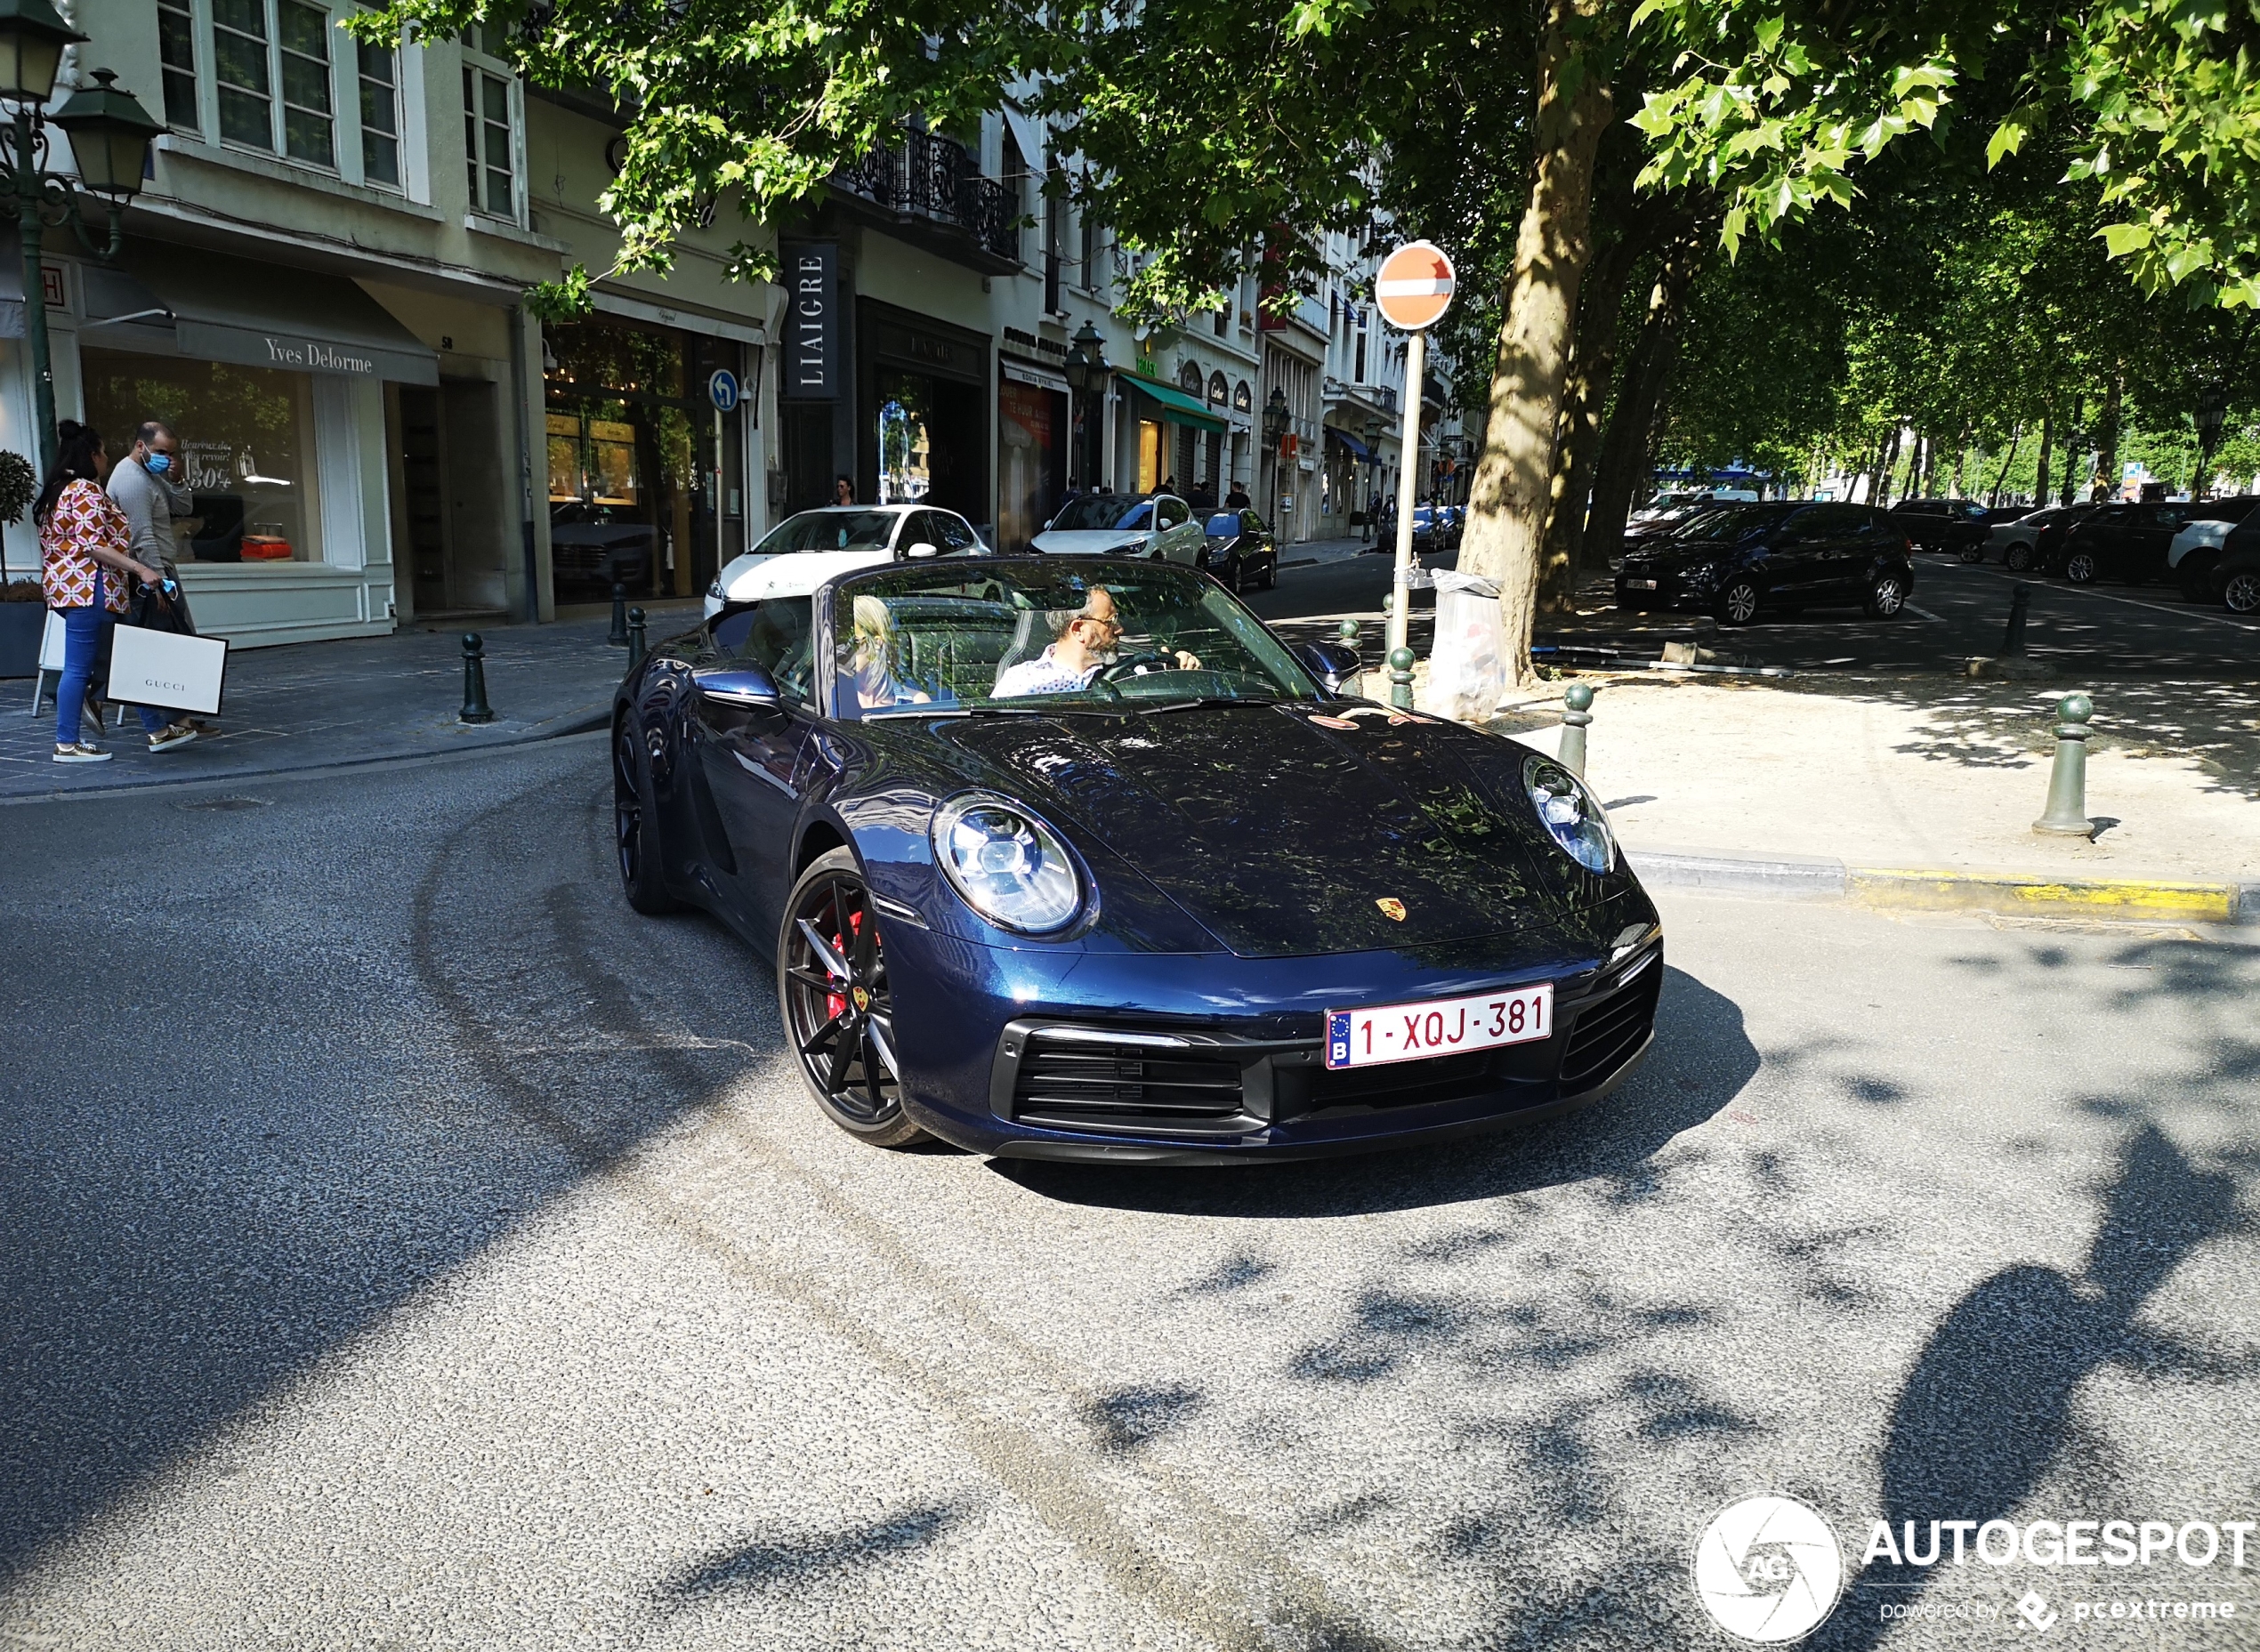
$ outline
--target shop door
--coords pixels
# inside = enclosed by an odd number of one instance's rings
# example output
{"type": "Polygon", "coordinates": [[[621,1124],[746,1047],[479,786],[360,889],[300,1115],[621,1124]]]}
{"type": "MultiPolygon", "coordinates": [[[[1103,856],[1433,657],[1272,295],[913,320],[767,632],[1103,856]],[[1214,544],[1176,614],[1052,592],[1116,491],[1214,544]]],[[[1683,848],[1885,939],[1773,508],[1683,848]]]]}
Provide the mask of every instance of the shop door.
{"type": "Polygon", "coordinates": [[[448,586],[445,483],[439,394],[435,389],[403,384],[399,390],[407,556],[410,565],[415,610],[419,616],[447,613],[453,606],[448,586]]]}
{"type": "Polygon", "coordinates": [[[1158,489],[1161,479],[1162,445],[1162,426],[1158,422],[1141,420],[1138,423],[1138,476],[1136,492],[1150,493],[1158,489]]]}
{"type": "Polygon", "coordinates": [[[504,536],[511,528],[510,491],[497,486],[496,479],[512,473],[506,459],[498,386],[487,380],[442,379],[439,391],[446,453],[445,479],[448,608],[462,611],[499,610],[508,608],[504,536]]]}

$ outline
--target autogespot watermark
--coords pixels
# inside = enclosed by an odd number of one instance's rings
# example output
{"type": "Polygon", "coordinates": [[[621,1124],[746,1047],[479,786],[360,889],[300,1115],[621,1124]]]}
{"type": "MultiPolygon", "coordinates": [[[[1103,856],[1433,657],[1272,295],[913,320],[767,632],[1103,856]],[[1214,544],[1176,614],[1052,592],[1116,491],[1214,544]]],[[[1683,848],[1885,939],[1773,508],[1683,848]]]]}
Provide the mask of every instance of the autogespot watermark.
{"type": "Polygon", "coordinates": [[[2235,1620],[2239,1606],[2229,1599],[2157,1598],[2144,1589],[2121,1590],[2115,1582],[2147,1584],[2151,1575],[2115,1581],[2103,1569],[2084,1575],[2070,1568],[2141,1568],[2169,1565],[2224,1582],[2249,1567],[2247,1548],[2260,1523],[2108,1519],[1994,1519],[1871,1520],[1858,1576],[1847,1584],[1843,1549],[1828,1520],[1808,1504],[1788,1496],[1759,1495],[1721,1510],[1699,1535],[1693,1559],[1694,1591],[1713,1620],[1731,1635],[1756,1643],[1781,1643],[1803,1639],[1828,1619],[1846,1591],[1918,1591],[1933,1582],[1939,1567],[1975,1566],[2006,1572],[2031,1567],[2066,1573],[2056,1586],[2082,1597],[2056,1605],[2029,1585],[2014,1603],[1885,1598],[1873,1608],[1884,1622],[1995,1623],[2012,1617],[2041,1636],[2062,1625],[2098,1622],[2203,1624],[2235,1620]]]}

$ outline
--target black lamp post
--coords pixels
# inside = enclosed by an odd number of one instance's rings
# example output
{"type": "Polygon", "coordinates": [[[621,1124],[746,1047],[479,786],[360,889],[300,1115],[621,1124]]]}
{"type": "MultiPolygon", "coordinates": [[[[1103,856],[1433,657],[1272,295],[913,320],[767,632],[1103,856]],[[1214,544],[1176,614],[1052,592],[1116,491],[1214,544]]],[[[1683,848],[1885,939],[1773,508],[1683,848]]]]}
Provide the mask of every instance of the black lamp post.
{"type": "Polygon", "coordinates": [[[1094,418],[1094,399],[1103,391],[1108,378],[1114,370],[1104,356],[1104,340],[1092,321],[1086,318],[1073,338],[1064,363],[1064,373],[1075,395],[1085,431],[1084,475],[1080,482],[1086,490],[1096,490],[1100,468],[1098,451],[1102,439],[1103,415],[1094,418]]]}
{"type": "Polygon", "coordinates": [[[54,402],[41,262],[44,230],[69,222],[85,248],[104,263],[113,260],[122,246],[122,219],[126,201],[141,189],[150,140],[164,130],[104,68],[93,71],[94,86],[80,88],[51,118],[70,136],[77,177],[49,173],[45,105],[52,95],[65,47],[88,40],[64,22],[50,0],[0,0],[0,101],[10,105],[8,125],[0,127],[0,199],[13,202],[21,231],[25,329],[34,376],[36,433],[42,473],[52,466],[56,439],[54,402]],[[109,230],[106,245],[97,245],[79,214],[77,197],[82,190],[105,197],[109,230]]]}
{"type": "Polygon", "coordinates": [[[2226,396],[2223,386],[2216,381],[2208,380],[2199,388],[2194,415],[2199,439],[2198,472],[2191,488],[2192,499],[2202,499],[2209,479],[2211,456],[2217,443],[2224,424],[2226,409],[2226,396]]]}
{"type": "Polygon", "coordinates": [[[1271,461],[1272,475],[1271,498],[1267,502],[1267,511],[1276,512],[1280,491],[1279,474],[1280,449],[1291,422],[1291,414],[1282,388],[1275,384],[1266,402],[1263,415],[1263,427],[1267,439],[1266,447],[1271,461]]]}

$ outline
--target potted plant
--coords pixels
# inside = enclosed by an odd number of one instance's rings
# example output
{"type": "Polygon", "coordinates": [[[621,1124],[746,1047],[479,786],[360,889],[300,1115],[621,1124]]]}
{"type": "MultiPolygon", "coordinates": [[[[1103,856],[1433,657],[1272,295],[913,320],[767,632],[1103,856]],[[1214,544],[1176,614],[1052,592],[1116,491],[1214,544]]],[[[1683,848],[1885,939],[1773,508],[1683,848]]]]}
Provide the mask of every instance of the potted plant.
{"type": "MultiPolygon", "coordinates": [[[[31,578],[12,578],[4,565],[4,553],[0,552],[0,678],[36,676],[39,649],[46,616],[43,588],[35,568],[31,578]]],[[[0,450],[0,520],[11,525],[20,522],[36,496],[38,479],[32,466],[20,455],[0,450]]]]}

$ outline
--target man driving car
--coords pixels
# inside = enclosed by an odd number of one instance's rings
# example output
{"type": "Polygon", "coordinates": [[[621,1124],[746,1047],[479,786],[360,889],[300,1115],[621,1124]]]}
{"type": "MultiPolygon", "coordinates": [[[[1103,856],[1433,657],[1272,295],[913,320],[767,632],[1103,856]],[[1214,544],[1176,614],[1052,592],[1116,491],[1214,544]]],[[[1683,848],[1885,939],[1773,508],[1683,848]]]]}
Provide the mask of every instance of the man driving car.
{"type": "MultiPolygon", "coordinates": [[[[1107,664],[1124,634],[1111,592],[1103,586],[1094,587],[1080,609],[1050,616],[1056,640],[1039,656],[1019,662],[1000,673],[990,693],[993,698],[1083,692],[1107,664]]],[[[1198,670],[1201,662],[1187,651],[1176,650],[1172,657],[1177,669],[1198,670]]]]}

